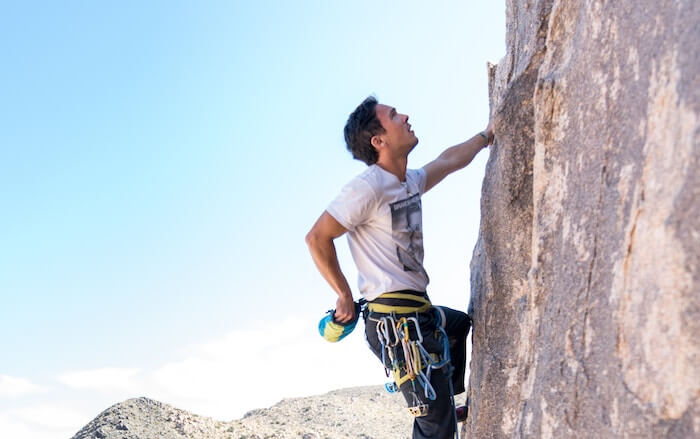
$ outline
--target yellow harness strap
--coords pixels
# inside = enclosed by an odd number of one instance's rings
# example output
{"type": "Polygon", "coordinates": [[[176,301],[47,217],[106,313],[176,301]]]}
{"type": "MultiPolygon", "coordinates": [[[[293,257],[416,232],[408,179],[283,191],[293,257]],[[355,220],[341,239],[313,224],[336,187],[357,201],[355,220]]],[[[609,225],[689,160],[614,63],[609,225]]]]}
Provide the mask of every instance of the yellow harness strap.
{"type": "Polygon", "coordinates": [[[395,305],[370,302],[368,304],[368,309],[372,312],[387,314],[395,313],[398,314],[407,314],[415,312],[421,313],[427,311],[432,306],[430,301],[425,297],[419,296],[412,294],[395,292],[381,294],[376,300],[389,299],[395,299],[413,302],[416,304],[414,305],[395,305]]]}

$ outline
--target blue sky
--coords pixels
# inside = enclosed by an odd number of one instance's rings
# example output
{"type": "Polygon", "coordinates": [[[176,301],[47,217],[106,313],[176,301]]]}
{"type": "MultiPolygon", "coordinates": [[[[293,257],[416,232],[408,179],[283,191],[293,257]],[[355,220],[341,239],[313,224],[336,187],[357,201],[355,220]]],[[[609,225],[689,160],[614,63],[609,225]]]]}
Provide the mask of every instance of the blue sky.
{"type": "MultiPolygon", "coordinates": [[[[504,53],[504,5],[493,2],[271,2],[142,2],[27,2],[4,3],[0,23],[0,201],[0,341],[4,351],[0,369],[0,428],[19,438],[70,436],[108,405],[129,397],[147,395],[218,419],[234,419],[251,407],[217,389],[220,373],[237,366],[267,397],[249,404],[268,404],[287,397],[382,381],[381,369],[363,348],[360,334],[341,346],[328,345],[314,333],[318,318],[334,304],[334,295],[314,269],[303,236],[342,185],[365,167],[345,152],[341,130],[350,111],[369,94],[407,114],[420,141],[408,165],[420,168],[449,146],[482,131],[488,120],[486,60],[496,62],[504,53]],[[277,350],[310,363],[299,370],[301,386],[283,387],[264,375],[248,375],[260,355],[274,363],[277,350]],[[176,384],[186,374],[211,376],[212,382],[191,385],[180,393],[176,384]],[[346,372],[325,374],[326,362],[344,363],[346,372]],[[38,423],[38,415],[56,422],[38,423]]],[[[431,275],[431,296],[435,301],[466,310],[469,259],[478,233],[480,185],[488,152],[481,153],[470,167],[449,178],[423,198],[427,269],[431,275]]],[[[343,238],[337,242],[343,269],[354,287],[355,272],[343,238]]]]}

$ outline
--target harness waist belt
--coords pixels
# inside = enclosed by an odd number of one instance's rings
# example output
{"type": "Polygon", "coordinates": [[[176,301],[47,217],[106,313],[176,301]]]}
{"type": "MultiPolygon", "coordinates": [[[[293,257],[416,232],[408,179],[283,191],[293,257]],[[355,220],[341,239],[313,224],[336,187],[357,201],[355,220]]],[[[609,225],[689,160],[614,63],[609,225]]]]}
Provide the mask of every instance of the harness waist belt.
{"type": "Polygon", "coordinates": [[[385,293],[368,303],[368,307],[369,311],[378,313],[387,314],[395,313],[400,314],[419,313],[427,311],[432,305],[426,294],[427,293],[407,290],[385,293]]]}

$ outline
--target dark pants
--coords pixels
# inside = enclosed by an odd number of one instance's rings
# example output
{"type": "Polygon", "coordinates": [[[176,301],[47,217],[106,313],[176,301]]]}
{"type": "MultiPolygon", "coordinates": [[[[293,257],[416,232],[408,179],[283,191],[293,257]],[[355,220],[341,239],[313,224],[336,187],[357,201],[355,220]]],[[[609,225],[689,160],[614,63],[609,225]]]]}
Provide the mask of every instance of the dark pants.
{"type": "MultiPolygon", "coordinates": [[[[413,439],[444,439],[453,438],[456,428],[450,392],[447,366],[440,369],[433,370],[430,381],[436,393],[436,400],[431,400],[425,397],[423,389],[418,383],[413,383],[409,380],[402,384],[400,389],[409,407],[421,404],[428,404],[428,415],[415,418],[413,428],[413,439]]],[[[464,383],[466,360],[466,338],[472,322],[466,313],[441,306],[446,318],[444,326],[449,340],[452,371],[452,382],[454,394],[464,393],[464,383]]],[[[443,353],[443,342],[437,330],[436,310],[432,309],[417,315],[423,339],[423,345],[428,352],[440,355],[443,353]]],[[[365,320],[365,329],[366,337],[372,351],[381,361],[382,357],[382,347],[376,332],[377,319],[385,315],[370,312],[365,320]]],[[[391,371],[391,364],[384,364],[391,371]]],[[[417,316],[415,313],[403,316],[417,316]]]]}

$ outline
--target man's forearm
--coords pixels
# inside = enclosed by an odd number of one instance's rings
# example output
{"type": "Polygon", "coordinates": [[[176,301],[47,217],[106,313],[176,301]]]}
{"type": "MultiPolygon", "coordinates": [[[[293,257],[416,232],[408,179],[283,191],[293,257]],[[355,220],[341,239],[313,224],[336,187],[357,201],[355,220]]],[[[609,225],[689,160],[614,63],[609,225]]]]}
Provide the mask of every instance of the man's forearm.
{"type": "Polygon", "coordinates": [[[325,210],[305,238],[315,264],[321,274],[338,296],[334,315],[334,319],[339,322],[349,321],[355,316],[355,309],[351,290],[345,277],[340,268],[334,243],[335,239],[348,231],[331,215],[325,210]]]}
{"type": "Polygon", "coordinates": [[[310,238],[307,242],[313,260],[320,273],[340,298],[348,299],[352,299],[352,293],[346,278],[340,268],[335,247],[333,240],[318,239],[310,238]]]}
{"type": "Polygon", "coordinates": [[[442,160],[444,160],[452,164],[452,169],[450,169],[448,173],[466,167],[473,159],[481,149],[488,145],[488,136],[486,138],[479,133],[466,141],[447,149],[438,157],[442,160]]]}
{"type": "Polygon", "coordinates": [[[472,161],[476,154],[488,144],[491,134],[486,134],[482,136],[481,133],[476,135],[464,142],[446,149],[433,161],[427,164],[424,168],[426,172],[426,186],[425,191],[430,189],[445,178],[448,174],[465,167],[472,161]]]}

